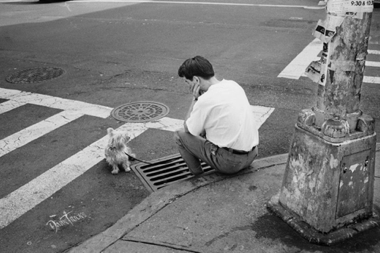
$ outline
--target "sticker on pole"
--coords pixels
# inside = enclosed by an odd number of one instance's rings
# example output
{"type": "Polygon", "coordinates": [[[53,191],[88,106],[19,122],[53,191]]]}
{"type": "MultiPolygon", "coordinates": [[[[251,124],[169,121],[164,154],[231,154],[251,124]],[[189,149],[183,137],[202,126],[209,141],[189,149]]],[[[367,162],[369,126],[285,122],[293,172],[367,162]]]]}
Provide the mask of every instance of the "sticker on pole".
{"type": "Polygon", "coordinates": [[[340,16],[346,16],[347,13],[358,13],[369,12],[373,12],[373,6],[374,8],[373,0],[331,0],[327,2],[327,12],[331,13],[335,13],[339,15],[340,16]]]}
{"type": "Polygon", "coordinates": [[[373,5],[373,0],[350,0],[352,1],[347,1],[346,10],[348,12],[373,12],[374,4],[373,5]]]}

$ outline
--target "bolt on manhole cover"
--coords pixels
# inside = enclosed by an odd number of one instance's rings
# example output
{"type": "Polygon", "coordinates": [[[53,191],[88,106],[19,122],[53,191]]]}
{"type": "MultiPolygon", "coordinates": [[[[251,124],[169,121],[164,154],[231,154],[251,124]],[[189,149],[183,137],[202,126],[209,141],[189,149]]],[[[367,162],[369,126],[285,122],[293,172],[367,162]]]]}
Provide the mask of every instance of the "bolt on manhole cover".
{"type": "Polygon", "coordinates": [[[169,113],[169,108],[165,105],[161,103],[148,101],[140,101],[136,102],[129,103],[119,106],[112,110],[111,114],[115,119],[126,122],[140,123],[145,122],[157,120],[165,116],[169,113]]]}
{"type": "Polygon", "coordinates": [[[10,75],[5,79],[10,83],[18,84],[29,83],[35,83],[53,79],[58,77],[62,75],[64,72],[64,70],[60,68],[50,67],[40,67],[42,68],[37,68],[24,70],[10,75]]]}
{"type": "MultiPolygon", "coordinates": [[[[186,164],[179,153],[172,155],[151,161],[149,162],[152,164],[141,163],[135,164],[130,167],[140,179],[147,189],[152,192],[156,191],[164,187],[177,182],[194,177],[194,176],[189,170],[186,164]]],[[[211,173],[215,171],[210,166],[203,162],[201,163],[204,173],[211,173]]]]}

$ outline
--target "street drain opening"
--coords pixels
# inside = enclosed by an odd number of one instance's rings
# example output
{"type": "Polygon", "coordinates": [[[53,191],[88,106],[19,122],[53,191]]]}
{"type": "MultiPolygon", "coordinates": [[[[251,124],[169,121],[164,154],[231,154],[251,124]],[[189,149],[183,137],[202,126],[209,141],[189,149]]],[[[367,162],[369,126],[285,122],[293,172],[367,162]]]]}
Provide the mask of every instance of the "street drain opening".
{"type": "Polygon", "coordinates": [[[14,73],[6,77],[6,81],[10,83],[16,84],[35,83],[36,83],[48,80],[54,79],[60,76],[65,72],[64,70],[60,68],[50,67],[43,67],[39,68],[29,69],[14,73]]]}
{"type": "MultiPolygon", "coordinates": [[[[164,187],[174,183],[194,177],[194,176],[189,170],[185,162],[182,158],[180,154],[175,154],[173,155],[151,161],[149,162],[153,164],[140,163],[132,165],[131,168],[140,179],[147,189],[152,192],[156,191],[164,187]]],[[[205,173],[214,171],[210,166],[203,162],[202,163],[202,167],[205,173]]]]}
{"type": "Polygon", "coordinates": [[[127,122],[135,123],[139,123],[157,120],[165,116],[170,112],[169,107],[163,104],[158,102],[146,101],[139,101],[135,102],[124,104],[117,107],[111,111],[111,116],[120,121],[127,122]]]}

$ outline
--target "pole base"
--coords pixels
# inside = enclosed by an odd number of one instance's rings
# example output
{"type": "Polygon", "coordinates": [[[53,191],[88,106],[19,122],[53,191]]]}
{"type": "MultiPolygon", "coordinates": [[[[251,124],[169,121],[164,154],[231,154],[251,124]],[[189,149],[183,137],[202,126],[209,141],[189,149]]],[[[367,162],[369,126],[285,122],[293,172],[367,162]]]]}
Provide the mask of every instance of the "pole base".
{"type": "Polygon", "coordinates": [[[337,229],[328,233],[324,233],[320,232],[312,227],[304,221],[298,215],[293,212],[282,206],[279,200],[280,193],[271,198],[267,204],[267,208],[278,216],[301,235],[305,239],[311,243],[329,246],[345,240],[352,237],[357,234],[375,227],[380,226],[380,219],[378,214],[374,210],[372,216],[372,217],[360,221],[356,223],[350,224],[343,227],[337,229]]]}

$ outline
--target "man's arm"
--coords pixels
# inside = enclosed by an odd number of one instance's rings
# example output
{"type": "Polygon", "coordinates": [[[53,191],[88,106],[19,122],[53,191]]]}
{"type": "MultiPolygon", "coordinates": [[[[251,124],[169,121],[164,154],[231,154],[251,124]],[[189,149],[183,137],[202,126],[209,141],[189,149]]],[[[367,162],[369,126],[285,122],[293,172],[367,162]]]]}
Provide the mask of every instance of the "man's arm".
{"type": "MultiPolygon", "coordinates": [[[[194,106],[198,99],[202,94],[206,92],[207,91],[202,91],[200,88],[200,83],[198,82],[196,83],[192,83],[190,87],[190,91],[191,91],[193,95],[193,99],[189,109],[186,115],[184,123],[184,130],[189,133],[191,134],[188,129],[187,124],[186,126],[186,121],[190,116],[194,106]]],[[[205,137],[205,131],[204,129],[200,135],[200,136],[205,137]]],[[[198,76],[197,78],[199,78],[198,76]]]]}
{"type": "Polygon", "coordinates": [[[188,128],[186,124],[186,120],[189,118],[192,111],[195,103],[197,102],[197,98],[193,98],[192,102],[186,115],[184,122],[184,128],[185,132],[189,132],[188,128]]]}
{"type": "MultiPolygon", "coordinates": [[[[185,132],[187,132],[191,134],[186,124],[186,121],[190,116],[193,109],[194,105],[197,101],[197,100],[198,99],[194,98],[190,107],[187,113],[184,123],[184,128],[185,132]]],[[[204,129],[199,135],[200,136],[203,138],[206,138],[206,133],[204,129]]]]}

